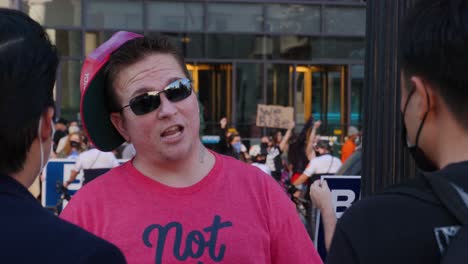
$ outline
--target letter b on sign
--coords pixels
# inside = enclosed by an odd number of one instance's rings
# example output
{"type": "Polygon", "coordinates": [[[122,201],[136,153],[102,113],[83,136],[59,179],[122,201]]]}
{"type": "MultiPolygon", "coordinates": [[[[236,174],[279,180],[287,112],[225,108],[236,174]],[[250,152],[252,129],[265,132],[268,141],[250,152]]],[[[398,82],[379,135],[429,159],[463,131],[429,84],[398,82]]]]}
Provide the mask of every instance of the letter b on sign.
{"type": "Polygon", "coordinates": [[[355,200],[356,196],[353,190],[343,190],[337,189],[331,191],[332,195],[334,210],[337,218],[340,218],[346,209],[350,207],[355,200]]]}

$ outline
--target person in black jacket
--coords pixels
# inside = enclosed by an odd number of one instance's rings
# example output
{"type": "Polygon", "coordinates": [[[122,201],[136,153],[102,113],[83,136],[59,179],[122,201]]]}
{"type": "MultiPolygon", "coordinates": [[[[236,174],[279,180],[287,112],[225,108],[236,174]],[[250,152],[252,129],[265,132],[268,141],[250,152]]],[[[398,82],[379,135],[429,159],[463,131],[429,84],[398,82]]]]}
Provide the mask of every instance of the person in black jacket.
{"type": "Polygon", "coordinates": [[[442,263],[467,263],[468,235],[467,220],[462,221],[457,214],[465,212],[465,218],[468,214],[468,76],[465,71],[468,67],[468,0],[420,0],[408,13],[400,28],[399,40],[400,46],[398,50],[401,64],[401,93],[400,110],[402,115],[403,141],[408,149],[420,170],[418,177],[398,187],[393,187],[384,193],[358,201],[346,211],[338,221],[326,263],[376,263],[423,264],[442,263]],[[446,196],[454,198],[447,202],[446,196]],[[454,211],[454,204],[460,204],[454,211]],[[451,257],[462,259],[454,261],[451,257]]]}
{"type": "Polygon", "coordinates": [[[223,117],[220,121],[220,128],[218,133],[220,138],[220,140],[217,146],[217,151],[221,154],[232,157],[239,160],[247,162],[249,158],[246,148],[244,151],[242,144],[241,137],[237,132],[231,133],[227,132],[227,118],[223,117]]]}
{"type": "Polygon", "coordinates": [[[54,111],[53,90],[59,59],[56,49],[51,43],[42,27],[36,22],[23,13],[9,9],[0,9],[0,114],[3,118],[0,134],[0,204],[1,211],[0,224],[0,263],[126,263],[125,258],[117,247],[87,232],[72,224],[60,219],[42,207],[34,197],[27,190],[45,166],[52,149],[54,125],[52,121],[54,111]]]}

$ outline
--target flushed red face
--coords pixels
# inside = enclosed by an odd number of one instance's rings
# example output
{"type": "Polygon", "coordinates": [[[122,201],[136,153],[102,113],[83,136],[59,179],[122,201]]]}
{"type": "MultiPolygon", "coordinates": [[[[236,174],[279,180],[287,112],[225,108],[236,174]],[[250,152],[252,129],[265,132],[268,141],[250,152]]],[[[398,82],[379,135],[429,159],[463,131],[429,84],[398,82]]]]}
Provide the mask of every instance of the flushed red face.
{"type": "MultiPolygon", "coordinates": [[[[124,108],[121,113],[113,113],[113,123],[125,139],[133,143],[137,152],[137,156],[143,157],[148,160],[174,160],[185,159],[192,155],[196,155],[199,142],[199,123],[198,104],[195,93],[193,92],[189,97],[177,102],[170,102],[164,92],[160,94],[161,105],[156,109],[143,115],[135,115],[129,106],[124,108]]],[[[120,71],[114,81],[114,89],[121,106],[127,105],[132,98],[148,92],[161,91],[174,81],[187,77],[177,62],[170,54],[151,54],[140,61],[120,71]]]]}

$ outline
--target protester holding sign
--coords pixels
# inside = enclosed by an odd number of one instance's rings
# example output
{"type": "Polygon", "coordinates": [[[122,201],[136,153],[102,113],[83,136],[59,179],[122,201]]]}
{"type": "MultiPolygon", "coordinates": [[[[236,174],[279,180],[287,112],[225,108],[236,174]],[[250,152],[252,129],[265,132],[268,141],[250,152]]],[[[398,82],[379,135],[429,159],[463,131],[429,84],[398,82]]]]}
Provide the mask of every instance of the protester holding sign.
{"type": "Polygon", "coordinates": [[[72,199],[63,212],[62,217],[114,243],[121,248],[130,263],[320,263],[321,261],[297,215],[294,207],[280,187],[272,178],[251,165],[207,150],[199,138],[199,107],[184,60],[179,50],[165,37],[151,38],[129,32],[118,32],[88,56],[83,67],[81,77],[81,119],[90,139],[98,149],[106,151],[116,148],[125,141],[132,142],[136,150],[136,155],[133,159],[101,176],[82,188],[72,199]]]}
{"type": "Polygon", "coordinates": [[[468,128],[468,75],[465,71],[468,67],[468,0],[421,0],[408,12],[406,18],[400,27],[399,48],[401,63],[401,101],[400,108],[402,115],[404,141],[420,170],[419,175],[412,181],[392,188],[382,194],[362,200],[350,207],[338,221],[327,261],[332,264],[352,263],[395,263],[404,264],[467,263],[468,257],[468,128]],[[445,133],[440,136],[441,127],[445,133]]]}
{"type": "Polygon", "coordinates": [[[52,120],[54,113],[53,91],[59,59],[55,46],[51,44],[43,28],[25,14],[18,11],[1,8],[0,15],[0,114],[3,118],[0,133],[1,156],[0,161],[0,206],[1,210],[0,225],[0,263],[7,263],[126,263],[122,253],[113,245],[55,216],[42,207],[27,189],[39,175],[46,164],[52,150],[54,127],[52,120]]]}

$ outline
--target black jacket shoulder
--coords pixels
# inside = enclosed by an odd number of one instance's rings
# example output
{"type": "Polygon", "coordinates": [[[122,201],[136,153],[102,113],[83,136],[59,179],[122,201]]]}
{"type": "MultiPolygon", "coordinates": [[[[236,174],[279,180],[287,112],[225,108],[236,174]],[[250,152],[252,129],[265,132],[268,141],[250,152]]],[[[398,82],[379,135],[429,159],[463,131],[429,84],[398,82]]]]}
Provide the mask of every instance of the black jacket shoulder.
{"type": "Polygon", "coordinates": [[[0,263],[79,263],[126,263],[124,256],[116,246],[74,225],[59,218],[43,208],[25,188],[12,180],[0,179],[2,186],[0,186],[0,206],[1,210],[0,225],[0,263]]]}
{"type": "Polygon", "coordinates": [[[403,185],[395,186],[383,193],[369,197],[357,202],[347,210],[337,224],[336,231],[330,251],[330,263],[438,263],[440,256],[434,231],[435,227],[449,226],[457,224],[456,219],[447,212],[432,196],[430,190],[426,189],[423,182],[418,179],[403,185]],[[343,256],[355,258],[355,262],[344,262],[343,256]],[[411,191],[415,191],[419,195],[413,195],[411,191]],[[409,192],[400,190],[408,188],[409,192]]]}

